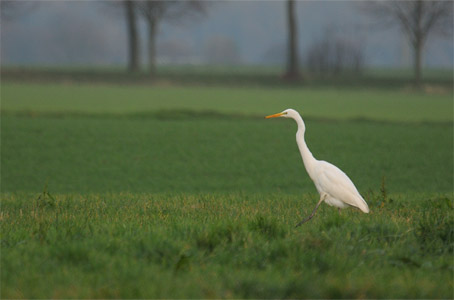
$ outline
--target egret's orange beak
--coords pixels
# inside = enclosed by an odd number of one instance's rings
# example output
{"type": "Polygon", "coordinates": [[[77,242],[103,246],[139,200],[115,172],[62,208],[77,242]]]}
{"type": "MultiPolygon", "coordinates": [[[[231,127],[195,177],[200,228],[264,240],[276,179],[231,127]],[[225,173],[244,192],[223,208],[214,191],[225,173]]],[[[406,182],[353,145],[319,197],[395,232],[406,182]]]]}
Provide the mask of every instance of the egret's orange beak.
{"type": "Polygon", "coordinates": [[[278,117],[283,116],[281,115],[287,114],[282,112],[280,113],[279,113],[271,115],[265,117],[266,119],[278,117]]]}

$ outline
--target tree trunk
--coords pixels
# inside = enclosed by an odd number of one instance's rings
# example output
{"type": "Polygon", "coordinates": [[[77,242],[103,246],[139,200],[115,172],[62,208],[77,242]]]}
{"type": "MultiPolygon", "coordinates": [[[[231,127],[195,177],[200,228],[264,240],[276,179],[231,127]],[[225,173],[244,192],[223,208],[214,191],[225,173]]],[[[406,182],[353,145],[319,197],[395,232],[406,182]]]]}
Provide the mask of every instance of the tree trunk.
{"type": "Polygon", "coordinates": [[[420,42],[416,42],[414,46],[414,77],[416,87],[421,85],[421,75],[422,55],[422,43],[420,42]]]}
{"type": "Polygon", "coordinates": [[[421,84],[421,76],[422,56],[422,52],[423,42],[424,38],[421,26],[422,26],[422,18],[423,2],[419,0],[415,2],[415,25],[413,45],[414,49],[414,75],[415,85],[419,87],[421,84]]]}
{"type": "Polygon", "coordinates": [[[156,20],[151,19],[148,23],[149,27],[148,51],[149,53],[149,71],[151,76],[155,76],[156,66],[156,40],[157,28],[157,24],[156,20]]]}
{"type": "Polygon", "coordinates": [[[136,21],[136,17],[134,9],[134,4],[132,0],[125,0],[124,2],[126,13],[127,25],[128,39],[129,45],[128,70],[131,72],[136,72],[139,70],[138,43],[138,39],[136,21]]]}
{"type": "Polygon", "coordinates": [[[288,79],[295,79],[299,78],[298,52],[297,33],[297,27],[295,13],[294,9],[295,5],[295,0],[287,0],[287,8],[288,30],[288,49],[287,66],[287,70],[285,76],[288,79]]]}

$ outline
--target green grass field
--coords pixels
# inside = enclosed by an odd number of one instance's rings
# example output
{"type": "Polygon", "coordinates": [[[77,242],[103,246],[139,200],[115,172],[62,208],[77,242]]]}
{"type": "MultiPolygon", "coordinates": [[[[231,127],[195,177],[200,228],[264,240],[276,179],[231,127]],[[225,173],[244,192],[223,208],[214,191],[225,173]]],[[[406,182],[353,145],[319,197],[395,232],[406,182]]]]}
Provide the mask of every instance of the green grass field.
{"type": "Polygon", "coordinates": [[[97,84],[23,84],[9,82],[1,84],[1,298],[408,298],[451,298],[453,294],[454,249],[453,188],[453,110],[452,93],[422,93],[396,89],[273,87],[118,86],[97,84]],[[305,170],[295,142],[296,126],[292,120],[263,120],[264,116],[290,107],[301,111],[307,127],[306,140],[315,157],[332,162],[348,173],[372,209],[369,215],[348,208],[339,215],[336,209],[323,204],[314,219],[296,230],[294,225],[312,211],[319,197],[305,170]]]}

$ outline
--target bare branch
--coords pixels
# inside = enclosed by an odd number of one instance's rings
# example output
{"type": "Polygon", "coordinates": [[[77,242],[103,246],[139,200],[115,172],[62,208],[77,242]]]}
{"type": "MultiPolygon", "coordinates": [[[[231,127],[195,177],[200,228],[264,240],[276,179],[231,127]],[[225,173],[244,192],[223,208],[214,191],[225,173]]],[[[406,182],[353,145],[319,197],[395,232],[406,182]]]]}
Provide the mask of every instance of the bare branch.
{"type": "Polygon", "coordinates": [[[187,17],[196,14],[201,14],[205,13],[206,3],[198,0],[179,1],[175,0],[160,1],[151,1],[141,0],[139,1],[134,1],[136,9],[142,17],[146,20],[148,27],[148,43],[149,65],[150,73],[153,73],[155,68],[156,54],[156,38],[160,24],[164,20],[169,21],[176,20],[180,21],[183,17],[187,17]]]}
{"type": "Polygon", "coordinates": [[[372,1],[365,3],[362,10],[376,19],[384,23],[397,24],[400,26],[412,45],[414,53],[415,78],[417,84],[419,84],[421,75],[422,55],[422,50],[425,42],[430,34],[451,33],[452,37],[453,23],[453,2],[440,0],[417,0],[407,1],[391,0],[389,1],[372,1]]]}
{"type": "Polygon", "coordinates": [[[423,16],[424,18],[422,22],[422,29],[423,35],[427,35],[430,31],[434,31],[436,33],[443,33],[447,31],[452,31],[453,23],[453,1],[434,1],[426,3],[427,7],[427,13],[423,16]]]}

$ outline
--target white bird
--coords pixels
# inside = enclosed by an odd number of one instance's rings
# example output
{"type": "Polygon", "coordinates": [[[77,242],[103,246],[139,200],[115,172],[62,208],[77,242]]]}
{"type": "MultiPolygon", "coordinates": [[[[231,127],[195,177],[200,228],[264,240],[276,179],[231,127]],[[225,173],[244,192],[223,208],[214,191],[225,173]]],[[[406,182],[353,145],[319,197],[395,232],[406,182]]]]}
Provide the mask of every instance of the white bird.
{"type": "Polygon", "coordinates": [[[308,174],[314,183],[316,188],[320,195],[320,199],[310,216],[298,223],[296,226],[297,227],[308,221],[314,216],[317,209],[323,201],[329,205],[337,207],[340,209],[351,206],[356,207],[365,213],[369,213],[369,207],[358,191],[353,183],[347,175],[336,166],[325,161],[315,159],[307,146],[304,138],[305,130],[305,124],[302,118],[298,112],[292,109],[287,109],[282,112],[264,117],[271,118],[278,117],[291,118],[295,120],[298,126],[298,130],[296,134],[296,141],[303,160],[304,165],[308,174]]]}

